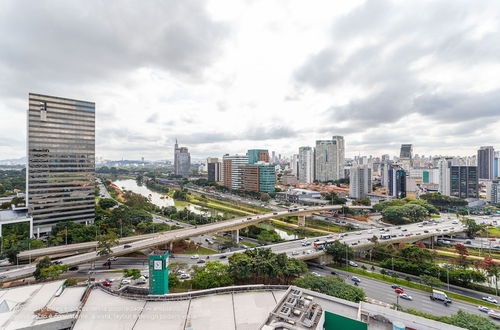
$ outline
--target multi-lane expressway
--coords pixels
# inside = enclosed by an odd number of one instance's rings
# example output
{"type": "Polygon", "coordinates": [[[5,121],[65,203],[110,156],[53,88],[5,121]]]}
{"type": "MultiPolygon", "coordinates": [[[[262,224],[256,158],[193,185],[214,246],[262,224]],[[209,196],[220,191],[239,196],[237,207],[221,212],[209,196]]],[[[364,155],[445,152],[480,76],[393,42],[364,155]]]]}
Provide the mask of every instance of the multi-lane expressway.
{"type": "MultiPolygon", "coordinates": [[[[111,256],[119,256],[132,252],[160,246],[176,241],[210,233],[229,231],[242,228],[274,217],[288,215],[303,215],[314,212],[331,210],[342,206],[326,206],[321,207],[306,207],[290,211],[281,211],[244,217],[198,226],[171,231],[158,234],[154,237],[131,243],[119,245],[113,248],[111,256]]],[[[369,239],[374,236],[389,235],[389,239],[379,240],[380,244],[405,241],[410,242],[433,236],[462,232],[464,227],[455,220],[445,218],[435,223],[424,225],[415,223],[410,225],[389,227],[382,234],[381,229],[364,230],[357,232],[352,232],[343,237],[336,235],[330,235],[316,238],[320,240],[329,239],[338,239],[354,247],[362,248],[370,245],[369,239]]],[[[310,245],[303,245],[303,241],[290,241],[269,246],[275,253],[286,253],[293,257],[303,259],[313,259],[321,256],[324,252],[315,249],[310,245]]],[[[60,259],[62,263],[71,266],[90,262],[102,258],[94,251],[60,259]]],[[[34,263],[27,266],[3,272],[0,275],[6,276],[0,281],[7,281],[31,276],[35,268],[34,263]]],[[[45,248],[47,254],[55,254],[60,247],[45,248]]]]}
{"type": "MultiPolygon", "coordinates": [[[[282,211],[278,211],[236,218],[234,219],[186,228],[160,233],[153,237],[126,244],[122,244],[113,248],[111,256],[118,256],[150,248],[156,247],[192,237],[212,233],[236,230],[276,217],[288,215],[306,215],[317,212],[342,209],[343,205],[334,205],[330,206],[325,206],[305,207],[282,211]]],[[[96,251],[93,251],[60,259],[60,263],[71,266],[89,262],[102,258],[96,251]]],[[[31,264],[28,266],[0,273],[1,278],[0,281],[6,281],[28,277],[32,274],[35,269],[35,265],[31,264]]],[[[43,254],[50,255],[60,253],[62,249],[60,245],[43,249],[43,254]]],[[[351,206],[351,208],[364,209],[368,209],[371,207],[359,206],[351,206]]],[[[35,255],[37,250],[32,250],[30,254],[35,255]]],[[[69,245],[64,248],[69,248],[69,245]]]]}

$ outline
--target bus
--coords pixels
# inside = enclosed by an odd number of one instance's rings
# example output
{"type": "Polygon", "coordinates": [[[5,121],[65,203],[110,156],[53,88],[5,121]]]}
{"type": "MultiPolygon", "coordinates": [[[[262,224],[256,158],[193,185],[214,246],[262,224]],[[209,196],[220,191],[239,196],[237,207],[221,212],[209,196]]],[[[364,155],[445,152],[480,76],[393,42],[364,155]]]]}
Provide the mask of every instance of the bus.
{"type": "Polygon", "coordinates": [[[314,248],[318,250],[323,249],[325,245],[328,242],[324,241],[316,241],[318,242],[314,242],[314,248]]]}

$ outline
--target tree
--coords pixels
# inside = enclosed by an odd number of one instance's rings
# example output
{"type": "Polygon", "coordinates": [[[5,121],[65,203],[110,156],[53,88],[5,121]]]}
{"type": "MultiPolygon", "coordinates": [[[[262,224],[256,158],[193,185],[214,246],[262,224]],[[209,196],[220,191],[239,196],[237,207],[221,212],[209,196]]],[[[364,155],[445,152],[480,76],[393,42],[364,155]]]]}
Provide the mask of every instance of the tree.
{"type": "Polygon", "coordinates": [[[460,254],[459,255],[458,262],[462,267],[467,268],[468,264],[467,261],[467,257],[469,254],[466,246],[464,245],[459,243],[454,246],[456,253],[460,254]]]}
{"type": "Polygon", "coordinates": [[[111,248],[119,243],[118,237],[115,233],[111,232],[111,233],[104,235],[99,236],[98,239],[98,255],[100,256],[104,256],[108,255],[112,252],[111,248]]]}
{"type": "Polygon", "coordinates": [[[381,213],[384,219],[385,220],[393,224],[403,224],[407,221],[405,221],[406,214],[405,209],[401,206],[391,206],[384,209],[383,209],[381,213]]]}
{"type": "Polygon", "coordinates": [[[325,250],[326,254],[331,255],[334,262],[341,264],[343,260],[344,261],[346,257],[350,260],[352,258],[354,253],[352,248],[346,244],[339,241],[335,241],[333,244],[327,245],[325,250]]]}
{"type": "Polygon", "coordinates": [[[102,198],[104,199],[100,199],[98,203],[101,208],[104,209],[109,209],[117,205],[117,203],[115,200],[108,198],[102,198]]]}
{"type": "Polygon", "coordinates": [[[199,267],[195,268],[195,271],[191,281],[193,287],[200,289],[205,289],[232,285],[234,281],[229,271],[229,266],[221,263],[218,261],[208,261],[203,267],[199,267]]]}
{"type": "Polygon", "coordinates": [[[483,227],[478,224],[477,224],[475,220],[468,218],[464,218],[463,220],[462,218],[462,223],[467,227],[466,230],[466,234],[471,238],[475,237],[476,235],[482,228],[483,227]]]}
{"type": "Polygon", "coordinates": [[[365,197],[366,198],[359,198],[354,201],[354,204],[359,205],[370,206],[371,204],[371,200],[369,198],[365,197]]]}
{"type": "Polygon", "coordinates": [[[324,200],[328,200],[330,203],[330,205],[342,205],[347,203],[347,199],[337,196],[339,195],[335,192],[330,192],[328,193],[322,193],[322,197],[324,200]]]}
{"type": "Polygon", "coordinates": [[[171,273],[171,271],[168,276],[168,288],[171,289],[175,287],[179,286],[180,282],[179,278],[178,277],[175,273],[171,273]]]}
{"type": "Polygon", "coordinates": [[[311,290],[329,295],[354,302],[362,301],[365,297],[365,293],[362,289],[355,287],[346,283],[340,278],[336,276],[319,277],[311,274],[306,275],[306,276],[298,278],[294,280],[293,284],[299,287],[311,290]]]}
{"type": "Polygon", "coordinates": [[[41,280],[50,278],[55,279],[59,278],[60,274],[68,270],[68,265],[60,265],[52,263],[49,257],[47,256],[41,259],[37,264],[35,270],[33,274],[36,280],[41,280]]]}
{"type": "Polygon", "coordinates": [[[141,273],[140,269],[134,269],[128,270],[130,269],[124,269],[123,271],[124,277],[130,277],[135,280],[141,277],[141,273]]]}
{"type": "Polygon", "coordinates": [[[480,265],[487,273],[490,278],[494,278],[496,291],[498,295],[498,277],[500,274],[500,269],[498,264],[493,261],[491,257],[485,257],[480,265]]]}
{"type": "Polygon", "coordinates": [[[46,256],[39,260],[39,261],[36,266],[35,270],[33,274],[36,280],[40,280],[41,278],[41,271],[42,269],[50,267],[52,264],[51,259],[47,256],[46,256]]]}
{"type": "Polygon", "coordinates": [[[267,193],[261,193],[260,197],[261,201],[266,202],[268,202],[271,198],[271,196],[267,193]]]}
{"type": "Polygon", "coordinates": [[[494,330],[499,329],[497,325],[488,319],[479,315],[477,315],[465,312],[463,310],[459,310],[457,313],[449,317],[449,322],[448,323],[460,327],[471,330],[494,330]]]}
{"type": "Polygon", "coordinates": [[[434,258],[434,256],[431,251],[422,248],[415,244],[409,244],[401,248],[399,252],[402,257],[407,260],[414,263],[422,263],[420,264],[431,262],[434,258]]]}
{"type": "Polygon", "coordinates": [[[437,278],[432,276],[426,275],[422,275],[418,278],[420,278],[420,282],[425,285],[430,286],[431,288],[438,287],[439,287],[444,284],[437,278]]]}

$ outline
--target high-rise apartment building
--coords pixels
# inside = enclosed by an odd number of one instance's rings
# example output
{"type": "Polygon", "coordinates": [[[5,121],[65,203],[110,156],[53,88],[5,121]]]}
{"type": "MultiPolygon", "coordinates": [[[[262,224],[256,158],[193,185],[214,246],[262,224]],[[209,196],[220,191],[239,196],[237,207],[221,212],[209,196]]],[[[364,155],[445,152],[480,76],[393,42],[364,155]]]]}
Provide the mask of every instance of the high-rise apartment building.
{"type": "Polygon", "coordinates": [[[344,160],[345,156],[344,139],[342,136],[333,136],[331,140],[320,140],[316,141],[315,156],[315,180],[322,182],[344,178],[344,160]]]}
{"type": "Polygon", "coordinates": [[[296,178],[297,179],[298,179],[299,173],[299,155],[297,154],[293,154],[290,161],[290,169],[291,173],[290,174],[296,178]]]}
{"type": "Polygon", "coordinates": [[[366,165],[358,165],[350,169],[350,197],[358,199],[359,198],[366,198],[372,190],[371,169],[366,165]]]}
{"type": "Polygon", "coordinates": [[[236,190],[241,189],[242,185],[241,175],[242,171],[242,167],[248,165],[248,157],[245,155],[223,155],[223,180],[224,186],[230,190],[236,190]]]}
{"type": "Polygon", "coordinates": [[[218,182],[222,181],[222,164],[219,160],[218,158],[213,158],[209,157],[208,159],[207,157],[207,164],[208,180],[216,182],[218,182]]]}
{"type": "Polygon", "coordinates": [[[248,150],[247,154],[248,160],[248,164],[254,164],[258,162],[270,163],[270,159],[268,150],[260,149],[250,149],[252,150],[248,150]]]}
{"type": "Polygon", "coordinates": [[[448,160],[443,158],[439,160],[438,164],[439,176],[439,186],[438,191],[443,195],[450,196],[450,191],[451,193],[450,186],[450,172],[449,168],[451,165],[451,160],[448,160]]]}
{"type": "Polygon", "coordinates": [[[494,178],[494,158],[495,154],[493,146],[481,146],[477,153],[477,162],[479,179],[490,180],[494,178]]]}
{"type": "Polygon", "coordinates": [[[312,147],[306,147],[299,147],[298,164],[298,179],[300,183],[310,183],[314,181],[314,151],[312,147]]]}
{"type": "Polygon", "coordinates": [[[495,180],[488,181],[487,184],[487,201],[493,204],[499,204],[500,202],[500,180],[495,180]]]}
{"type": "Polygon", "coordinates": [[[33,218],[35,232],[39,234],[49,232],[52,226],[61,221],[73,221],[83,223],[93,223],[95,216],[95,103],[91,102],[30,93],[28,113],[27,165],[26,196],[28,211],[33,218]]]}
{"type": "Polygon", "coordinates": [[[184,177],[189,177],[191,169],[191,161],[190,154],[187,147],[178,147],[177,139],[174,148],[174,174],[184,177]]]}

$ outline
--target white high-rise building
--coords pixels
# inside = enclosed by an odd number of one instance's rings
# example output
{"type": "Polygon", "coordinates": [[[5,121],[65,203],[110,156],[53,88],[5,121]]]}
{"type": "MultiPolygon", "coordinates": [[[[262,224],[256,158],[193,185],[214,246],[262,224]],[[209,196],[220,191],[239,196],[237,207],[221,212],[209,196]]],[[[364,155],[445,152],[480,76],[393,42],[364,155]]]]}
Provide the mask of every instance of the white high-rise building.
{"type": "Polygon", "coordinates": [[[333,136],[331,140],[316,140],[315,159],[315,179],[321,182],[340,179],[345,177],[344,170],[345,153],[344,140],[343,136],[333,136]]]}
{"type": "Polygon", "coordinates": [[[350,171],[350,197],[358,199],[359,198],[363,198],[367,197],[370,192],[372,191],[371,170],[367,165],[359,165],[351,168],[350,171]]]}
{"type": "Polygon", "coordinates": [[[294,177],[298,178],[299,166],[299,155],[297,154],[293,154],[290,161],[290,165],[291,175],[296,176],[294,177]]]}
{"type": "Polygon", "coordinates": [[[223,167],[222,174],[224,186],[231,190],[241,189],[242,185],[241,175],[242,171],[242,167],[248,165],[248,155],[223,155],[223,167]]]}
{"type": "Polygon", "coordinates": [[[450,177],[449,160],[443,158],[439,160],[438,164],[439,176],[439,190],[437,191],[443,195],[449,196],[450,194],[450,177]]]}
{"type": "Polygon", "coordinates": [[[500,180],[492,180],[487,182],[487,201],[491,203],[496,204],[500,203],[500,180]]]}
{"type": "Polygon", "coordinates": [[[312,147],[300,147],[299,149],[298,162],[299,166],[298,167],[298,176],[299,182],[304,183],[310,183],[314,181],[314,152],[312,147]]]}

